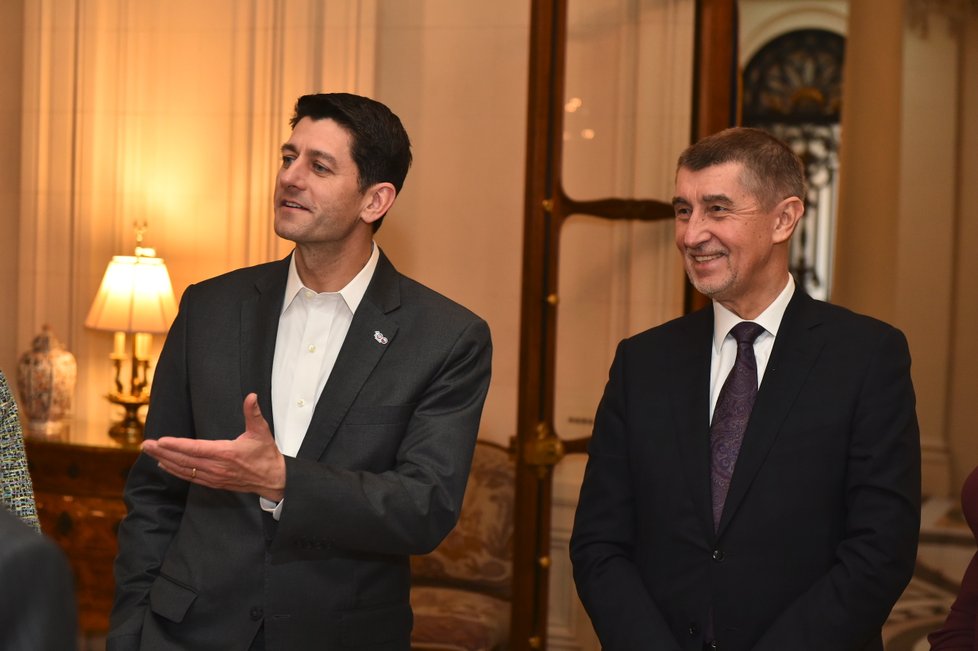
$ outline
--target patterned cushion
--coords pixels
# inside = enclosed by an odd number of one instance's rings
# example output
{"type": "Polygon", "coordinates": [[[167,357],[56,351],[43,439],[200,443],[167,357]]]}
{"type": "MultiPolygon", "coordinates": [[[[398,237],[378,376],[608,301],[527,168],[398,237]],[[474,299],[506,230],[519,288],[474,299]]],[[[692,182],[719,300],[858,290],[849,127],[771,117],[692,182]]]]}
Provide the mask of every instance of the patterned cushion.
{"type": "Polygon", "coordinates": [[[473,591],[508,600],[511,594],[514,487],[515,477],[514,463],[506,450],[492,443],[478,441],[458,524],[433,553],[411,558],[414,585],[449,587],[473,591]]]}
{"type": "Polygon", "coordinates": [[[509,633],[510,603],[505,600],[465,590],[417,586],[412,589],[411,599],[415,617],[411,640],[412,651],[495,651],[507,648],[509,633]]]}
{"type": "Polygon", "coordinates": [[[411,651],[502,651],[507,648],[509,637],[515,468],[509,453],[496,444],[478,441],[458,524],[433,553],[412,558],[412,582],[411,601],[414,612],[414,626],[411,638],[411,651]]]}

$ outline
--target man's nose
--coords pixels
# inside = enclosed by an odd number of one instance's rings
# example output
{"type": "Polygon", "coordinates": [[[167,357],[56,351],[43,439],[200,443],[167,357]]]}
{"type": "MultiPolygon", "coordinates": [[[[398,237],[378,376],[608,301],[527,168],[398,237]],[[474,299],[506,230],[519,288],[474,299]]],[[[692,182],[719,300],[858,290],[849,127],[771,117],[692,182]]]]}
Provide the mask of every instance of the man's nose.
{"type": "Polygon", "coordinates": [[[685,224],[683,234],[683,243],[686,248],[694,248],[706,242],[710,236],[708,226],[708,222],[702,214],[695,210],[685,224]]]}
{"type": "Polygon", "coordinates": [[[304,182],[304,176],[301,171],[300,167],[297,163],[297,161],[293,161],[293,163],[288,167],[283,166],[280,170],[279,175],[279,181],[283,187],[301,187],[304,182]]]}

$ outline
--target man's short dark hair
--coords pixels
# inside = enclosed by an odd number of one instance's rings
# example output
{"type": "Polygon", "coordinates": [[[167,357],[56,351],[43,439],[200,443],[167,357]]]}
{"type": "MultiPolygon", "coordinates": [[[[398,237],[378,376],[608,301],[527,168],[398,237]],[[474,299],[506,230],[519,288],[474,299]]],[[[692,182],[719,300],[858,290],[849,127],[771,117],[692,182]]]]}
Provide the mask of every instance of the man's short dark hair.
{"type": "MultiPolygon", "coordinates": [[[[296,102],[294,114],[289,123],[293,129],[301,119],[308,117],[313,120],[332,119],[349,132],[351,141],[351,156],[358,169],[358,183],[361,193],[376,183],[389,182],[400,192],[412,160],[410,140],[400,120],[386,105],[369,98],[347,93],[302,95],[296,102]]],[[[383,217],[372,224],[375,232],[379,227],[383,217]]]]}
{"type": "Polygon", "coordinates": [[[742,182],[748,191],[767,208],[772,208],[779,202],[790,197],[798,197],[803,203],[806,198],[806,182],[803,162],[783,141],[760,129],[741,127],[734,127],[715,133],[700,140],[683,151],[678,160],[677,170],[684,168],[695,172],[716,165],[733,162],[743,165],[742,182]]]}

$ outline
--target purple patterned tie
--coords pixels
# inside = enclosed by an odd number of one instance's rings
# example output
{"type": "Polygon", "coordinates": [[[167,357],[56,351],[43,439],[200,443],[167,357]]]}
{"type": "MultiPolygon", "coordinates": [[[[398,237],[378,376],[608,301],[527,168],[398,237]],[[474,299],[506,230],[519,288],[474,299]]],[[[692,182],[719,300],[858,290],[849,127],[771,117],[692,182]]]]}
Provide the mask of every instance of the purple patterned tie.
{"type": "Polygon", "coordinates": [[[737,342],[738,349],[735,362],[723,385],[717,400],[710,430],[712,507],[715,528],[718,527],[733,471],[756,396],[758,387],[756,362],[752,343],[765,329],[757,323],[743,321],[732,328],[731,333],[737,342]]]}

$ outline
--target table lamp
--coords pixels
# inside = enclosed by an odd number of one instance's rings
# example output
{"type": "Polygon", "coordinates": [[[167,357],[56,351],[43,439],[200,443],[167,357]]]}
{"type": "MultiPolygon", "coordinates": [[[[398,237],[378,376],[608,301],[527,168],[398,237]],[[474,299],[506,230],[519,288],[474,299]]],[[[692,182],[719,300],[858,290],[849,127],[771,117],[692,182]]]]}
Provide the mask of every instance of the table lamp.
{"type": "Polygon", "coordinates": [[[176,314],[176,305],[169,275],[164,261],[156,256],[154,249],[141,246],[141,231],[137,231],[137,244],[134,256],[113,256],[107,267],[99,289],[85,321],[85,326],[97,330],[115,332],[114,348],[110,358],[113,362],[115,371],[114,389],[105,397],[112,403],[122,406],[125,411],[123,420],[112,425],[108,434],[125,447],[137,447],[143,438],[143,425],[138,416],[139,408],[149,403],[148,367],[153,333],[165,333],[176,314]],[[123,385],[123,365],[127,358],[126,351],[127,336],[130,340],[128,388],[123,385]]]}

